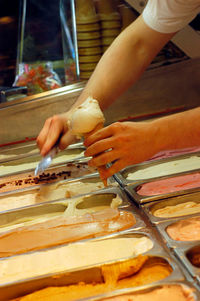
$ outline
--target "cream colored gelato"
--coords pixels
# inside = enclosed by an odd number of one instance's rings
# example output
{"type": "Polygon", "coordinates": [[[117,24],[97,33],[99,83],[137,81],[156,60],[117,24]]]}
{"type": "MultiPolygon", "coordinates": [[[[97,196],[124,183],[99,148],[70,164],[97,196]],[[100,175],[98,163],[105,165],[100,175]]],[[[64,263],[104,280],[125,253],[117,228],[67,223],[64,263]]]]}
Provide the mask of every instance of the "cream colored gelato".
{"type": "MultiPolygon", "coordinates": [[[[30,169],[35,169],[38,163],[38,162],[41,158],[37,156],[35,157],[29,157],[21,159],[18,159],[14,161],[10,161],[5,163],[0,164],[0,176],[2,176],[8,174],[22,171],[30,169]]],[[[52,163],[55,164],[59,164],[79,157],[83,157],[85,152],[81,149],[68,149],[70,150],[66,150],[59,154],[54,158],[52,163]]]]}
{"type": "Polygon", "coordinates": [[[190,218],[178,221],[169,225],[166,230],[170,238],[174,240],[181,241],[193,241],[200,240],[200,217],[192,217],[194,218],[190,218]]]}
{"type": "Polygon", "coordinates": [[[157,287],[154,288],[150,290],[146,290],[145,292],[141,292],[139,291],[131,294],[118,296],[110,298],[102,299],[100,300],[103,301],[154,301],[170,301],[168,300],[175,301],[195,301],[195,298],[192,289],[185,286],[185,285],[174,284],[170,284],[168,285],[164,285],[157,287]]]}
{"type": "Polygon", "coordinates": [[[102,236],[127,229],[133,226],[136,222],[133,214],[126,211],[119,211],[116,209],[109,208],[92,213],[88,213],[80,216],[66,216],[66,214],[54,218],[47,221],[43,221],[31,226],[23,226],[15,230],[11,230],[8,232],[0,234],[0,257],[6,257],[43,249],[75,241],[102,236]]]}
{"type": "Polygon", "coordinates": [[[153,215],[157,217],[165,218],[169,218],[174,217],[183,216],[191,214],[199,213],[200,211],[200,203],[192,202],[186,202],[175,205],[170,205],[153,211],[153,215]]]}
{"type": "MultiPolygon", "coordinates": [[[[63,300],[73,301],[88,297],[93,297],[98,295],[116,290],[145,285],[164,279],[172,273],[172,269],[166,260],[157,257],[153,257],[145,255],[139,255],[137,257],[123,261],[116,262],[111,264],[105,264],[99,267],[98,269],[102,276],[102,279],[92,280],[85,282],[84,275],[82,272],[82,281],[71,285],[48,287],[25,296],[15,299],[15,301],[65,301],[63,300]]],[[[91,279],[92,275],[90,275],[91,279]]],[[[193,299],[189,300],[193,301],[193,299]]]]}
{"type": "Polygon", "coordinates": [[[127,180],[138,181],[136,180],[150,179],[156,177],[164,176],[183,172],[187,171],[191,171],[199,168],[200,166],[200,157],[198,156],[191,156],[191,157],[183,159],[155,164],[155,165],[137,170],[137,171],[129,173],[127,177],[127,180]]]}
{"type": "Polygon", "coordinates": [[[72,182],[62,182],[46,185],[40,186],[40,190],[38,195],[43,199],[50,200],[55,200],[61,198],[77,196],[78,195],[87,193],[98,190],[104,188],[102,181],[98,180],[94,181],[91,179],[83,179],[85,180],[81,180],[72,182]]]}
{"type": "Polygon", "coordinates": [[[89,193],[104,188],[103,183],[99,180],[94,181],[86,178],[86,179],[78,181],[70,182],[61,182],[42,185],[38,188],[30,191],[20,192],[10,195],[0,197],[0,211],[10,210],[26,206],[32,205],[49,201],[57,200],[63,198],[68,198],[83,194],[89,193]]]}
{"type": "Polygon", "coordinates": [[[82,136],[85,134],[90,132],[95,129],[95,127],[99,124],[103,124],[105,120],[102,112],[99,106],[99,102],[91,97],[88,97],[85,102],[84,102],[74,110],[69,121],[69,126],[73,133],[78,136],[82,136]]]}
{"type": "Polygon", "coordinates": [[[74,243],[43,251],[30,253],[17,256],[13,256],[7,259],[0,261],[0,283],[1,285],[6,283],[43,275],[57,272],[68,271],[93,265],[117,261],[118,260],[131,258],[148,251],[154,246],[152,242],[147,236],[137,238],[133,237],[115,238],[94,241],[92,240],[85,242],[74,243]]]}
{"type": "Polygon", "coordinates": [[[79,216],[88,213],[97,212],[105,209],[110,207],[113,208],[117,208],[121,203],[122,202],[119,196],[114,197],[110,198],[107,196],[101,198],[101,204],[95,204],[95,202],[89,206],[85,206],[84,203],[87,202],[87,195],[86,197],[82,197],[59,202],[59,203],[64,205],[62,209],[64,210],[62,211],[57,211],[50,213],[34,215],[28,214],[27,216],[25,213],[23,217],[18,217],[17,213],[14,221],[9,221],[8,223],[0,225],[0,233],[6,232],[15,229],[26,226],[30,226],[46,222],[50,222],[52,219],[57,218],[61,218],[63,214],[65,217],[70,216],[79,216]],[[108,201],[106,203],[106,199],[107,197],[108,201]],[[78,208],[81,207],[80,209],[78,208]]]}
{"type": "Polygon", "coordinates": [[[16,151],[6,151],[6,153],[5,154],[1,153],[0,154],[0,160],[4,161],[10,159],[14,158],[18,156],[21,156],[26,154],[27,156],[27,154],[30,155],[34,154],[37,155],[39,154],[39,152],[37,148],[34,149],[30,151],[26,151],[26,148],[24,152],[22,148],[20,152],[20,149],[19,149],[16,151]]]}
{"type": "Polygon", "coordinates": [[[10,210],[22,207],[40,203],[44,201],[44,200],[39,197],[37,193],[37,190],[32,191],[30,192],[28,191],[14,194],[0,197],[0,212],[3,211],[10,210]]]}

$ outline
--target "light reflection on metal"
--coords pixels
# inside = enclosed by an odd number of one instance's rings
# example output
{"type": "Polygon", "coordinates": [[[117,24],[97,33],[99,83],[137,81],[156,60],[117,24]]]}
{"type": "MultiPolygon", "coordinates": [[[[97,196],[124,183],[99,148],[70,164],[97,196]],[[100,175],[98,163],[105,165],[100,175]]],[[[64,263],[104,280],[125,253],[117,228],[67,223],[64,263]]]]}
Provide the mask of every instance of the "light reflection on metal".
{"type": "Polygon", "coordinates": [[[77,37],[76,20],[75,4],[75,0],[70,0],[71,7],[72,19],[72,30],[74,43],[75,51],[75,58],[77,74],[78,78],[80,77],[79,58],[78,60],[78,48],[77,37]]]}

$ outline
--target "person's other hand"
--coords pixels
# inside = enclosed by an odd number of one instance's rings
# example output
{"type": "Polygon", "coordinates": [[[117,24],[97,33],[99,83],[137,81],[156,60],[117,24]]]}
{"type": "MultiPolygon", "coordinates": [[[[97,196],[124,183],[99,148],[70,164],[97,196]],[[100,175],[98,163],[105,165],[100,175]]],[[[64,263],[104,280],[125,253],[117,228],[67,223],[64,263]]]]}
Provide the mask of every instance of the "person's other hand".
{"type": "Polygon", "coordinates": [[[134,122],[116,122],[98,131],[85,139],[84,143],[87,148],[85,152],[85,156],[92,156],[93,158],[89,161],[89,165],[99,167],[107,164],[112,163],[111,167],[106,169],[104,168],[100,176],[105,179],[111,176],[115,173],[119,171],[123,168],[129,165],[136,164],[144,161],[148,159],[152,156],[159,151],[156,146],[155,140],[156,140],[155,134],[154,127],[151,126],[151,122],[142,122],[138,123],[134,122]]]}
{"type": "Polygon", "coordinates": [[[40,152],[42,156],[46,155],[59,139],[59,145],[58,145],[60,149],[64,149],[70,144],[75,141],[76,141],[75,137],[68,128],[67,123],[68,117],[68,113],[63,113],[65,114],[56,115],[47,119],[44,124],[44,125],[37,138],[37,144],[40,150],[40,152]]]}

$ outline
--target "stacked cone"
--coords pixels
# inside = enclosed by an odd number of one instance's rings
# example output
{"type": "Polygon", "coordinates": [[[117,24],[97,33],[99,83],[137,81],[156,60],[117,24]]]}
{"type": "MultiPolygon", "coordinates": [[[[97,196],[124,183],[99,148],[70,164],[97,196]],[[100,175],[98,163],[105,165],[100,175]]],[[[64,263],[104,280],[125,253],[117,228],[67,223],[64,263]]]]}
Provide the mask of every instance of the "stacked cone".
{"type": "Polygon", "coordinates": [[[79,56],[80,78],[82,80],[86,80],[90,77],[96,66],[98,62],[101,57],[102,52],[101,43],[101,35],[99,19],[97,14],[93,0],[76,0],[76,18],[77,34],[78,50],[79,56]]]}
{"type": "Polygon", "coordinates": [[[121,29],[121,27],[120,14],[119,14],[116,0],[97,0],[96,2],[96,6],[100,21],[101,27],[102,51],[105,52],[109,46],[119,34],[121,29]]]}

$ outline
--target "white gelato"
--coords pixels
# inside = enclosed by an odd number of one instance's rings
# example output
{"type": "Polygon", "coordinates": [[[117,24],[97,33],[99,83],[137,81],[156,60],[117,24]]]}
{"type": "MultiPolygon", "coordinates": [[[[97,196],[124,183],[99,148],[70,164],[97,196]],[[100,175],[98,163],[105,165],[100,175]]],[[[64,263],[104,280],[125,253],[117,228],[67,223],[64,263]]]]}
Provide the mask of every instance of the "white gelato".
{"type": "Polygon", "coordinates": [[[82,135],[90,132],[95,129],[95,128],[98,124],[102,124],[103,126],[104,120],[105,122],[104,116],[99,106],[99,102],[91,97],[88,97],[85,102],[84,102],[79,106],[75,109],[68,123],[70,128],[74,134],[78,136],[82,136],[82,135]]]}
{"type": "MultiPolygon", "coordinates": [[[[41,157],[36,156],[34,157],[29,157],[21,159],[18,159],[14,161],[10,161],[5,163],[0,164],[0,176],[6,175],[11,173],[20,172],[24,170],[35,169],[37,165],[39,160],[41,160],[41,157]]],[[[84,153],[83,149],[79,148],[77,149],[68,149],[57,155],[58,156],[53,159],[53,164],[59,164],[63,162],[72,160],[78,158],[83,157],[84,153]]]]}
{"type": "Polygon", "coordinates": [[[67,271],[74,269],[86,267],[92,265],[99,264],[111,261],[112,262],[117,260],[130,258],[146,252],[153,247],[152,240],[144,236],[139,238],[117,238],[95,241],[92,240],[87,242],[75,243],[51,249],[47,251],[43,251],[10,257],[10,258],[0,261],[0,285],[10,282],[37,276],[41,276],[46,274],[58,272],[67,271]]]}
{"type": "Polygon", "coordinates": [[[170,175],[187,171],[191,171],[200,168],[200,157],[198,156],[192,156],[188,158],[175,160],[167,162],[159,163],[152,166],[146,168],[142,168],[134,172],[134,171],[129,173],[127,177],[127,180],[136,180],[134,181],[140,180],[163,176],[170,175]]]}
{"type": "Polygon", "coordinates": [[[96,179],[96,181],[92,179],[86,179],[78,181],[68,182],[70,181],[63,182],[59,182],[42,185],[36,189],[29,191],[24,191],[9,195],[5,195],[0,197],[0,211],[4,211],[22,207],[25,206],[33,205],[44,202],[56,200],[64,198],[68,198],[82,194],[90,193],[90,192],[105,188],[103,184],[100,180],[96,179]]]}

